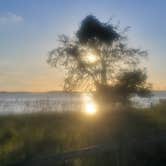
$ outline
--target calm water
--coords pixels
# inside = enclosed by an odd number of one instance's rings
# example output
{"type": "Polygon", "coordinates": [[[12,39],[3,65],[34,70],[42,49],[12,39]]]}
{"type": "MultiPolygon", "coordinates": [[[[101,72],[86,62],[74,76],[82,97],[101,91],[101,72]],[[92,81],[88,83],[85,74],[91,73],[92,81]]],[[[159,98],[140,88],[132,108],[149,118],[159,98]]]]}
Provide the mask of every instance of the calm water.
{"type": "MultiPolygon", "coordinates": [[[[42,111],[79,111],[83,109],[86,102],[88,102],[92,98],[86,94],[76,93],[54,92],[56,93],[0,93],[0,114],[5,114],[22,113],[26,113],[42,111]]],[[[144,98],[134,97],[132,100],[135,106],[144,108],[145,107],[149,107],[156,104],[160,102],[161,99],[166,99],[166,94],[165,90],[160,92],[153,92],[154,96],[150,98],[144,98]]]]}
{"type": "Polygon", "coordinates": [[[25,113],[44,111],[76,111],[84,108],[84,103],[88,101],[89,99],[86,94],[76,93],[75,93],[55,92],[57,93],[0,93],[0,114],[25,113]]]}

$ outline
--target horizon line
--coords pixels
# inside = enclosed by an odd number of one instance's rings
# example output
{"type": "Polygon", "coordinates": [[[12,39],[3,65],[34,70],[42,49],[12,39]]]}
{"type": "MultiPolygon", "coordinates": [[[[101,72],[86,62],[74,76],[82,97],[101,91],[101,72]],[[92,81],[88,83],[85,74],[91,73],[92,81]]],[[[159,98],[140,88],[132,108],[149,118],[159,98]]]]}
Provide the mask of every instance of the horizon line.
{"type": "MultiPolygon", "coordinates": [[[[63,92],[68,93],[88,93],[85,91],[86,92],[82,91],[72,91],[58,90],[53,90],[51,91],[0,91],[0,94],[5,93],[63,93],[61,92],[65,93],[63,92]]],[[[152,90],[152,92],[166,92],[166,90],[152,90]]]]}

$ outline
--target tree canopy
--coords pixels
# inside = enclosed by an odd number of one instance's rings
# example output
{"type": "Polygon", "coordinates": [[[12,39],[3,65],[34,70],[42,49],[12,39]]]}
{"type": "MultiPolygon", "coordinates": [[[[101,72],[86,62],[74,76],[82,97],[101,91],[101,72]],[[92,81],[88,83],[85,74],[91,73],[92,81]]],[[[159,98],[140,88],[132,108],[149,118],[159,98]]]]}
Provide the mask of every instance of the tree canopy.
{"type": "Polygon", "coordinates": [[[103,105],[107,105],[107,103],[113,105],[113,103],[121,103],[124,105],[129,105],[130,103],[130,98],[136,95],[137,95],[141,97],[147,97],[151,96],[151,92],[150,90],[151,88],[151,84],[147,83],[147,76],[145,72],[145,71],[138,69],[136,70],[119,73],[121,74],[118,77],[117,75],[117,80],[115,84],[113,85],[108,85],[98,84],[96,87],[96,91],[94,95],[96,101],[103,107],[103,105]]]}
{"type": "Polygon", "coordinates": [[[133,68],[137,68],[141,57],[147,55],[147,52],[143,50],[128,47],[127,43],[127,39],[124,33],[120,32],[117,27],[109,23],[103,23],[99,21],[95,16],[89,15],[83,19],[79,28],[73,38],[70,38],[64,35],[59,36],[59,46],[51,51],[49,54],[48,63],[52,66],[56,67],[63,66],[65,73],[64,90],[75,90],[82,89],[84,90],[95,89],[96,84],[101,84],[106,85],[113,84],[117,79],[118,72],[127,71],[133,68]]]}
{"type": "Polygon", "coordinates": [[[106,23],[102,23],[97,19],[93,16],[92,15],[88,15],[82,22],[79,30],[78,30],[76,35],[80,42],[83,44],[87,43],[90,40],[94,41],[94,40],[98,39],[97,40],[106,44],[110,44],[114,41],[119,39],[120,35],[115,31],[115,27],[114,27],[111,25],[106,23]]]}

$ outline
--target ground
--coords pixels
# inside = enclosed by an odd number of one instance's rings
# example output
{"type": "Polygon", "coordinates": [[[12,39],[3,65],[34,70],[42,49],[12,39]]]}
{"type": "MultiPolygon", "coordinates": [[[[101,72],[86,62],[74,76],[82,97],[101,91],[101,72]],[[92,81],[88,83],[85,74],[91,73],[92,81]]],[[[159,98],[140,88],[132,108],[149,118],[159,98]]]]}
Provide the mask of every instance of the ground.
{"type": "Polygon", "coordinates": [[[71,163],[76,166],[88,165],[92,166],[95,165],[134,165],[165,165],[166,161],[163,156],[166,152],[166,141],[162,139],[166,134],[166,105],[162,104],[146,110],[139,110],[128,108],[128,109],[106,112],[99,112],[95,115],[91,116],[81,113],[48,113],[28,114],[20,115],[0,116],[0,166],[16,165],[20,165],[33,158],[54,155],[68,151],[76,150],[93,145],[103,144],[107,144],[113,140],[115,142],[120,145],[119,152],[113,152],[87,157],[83,159],[76,159],[71,163]]]}

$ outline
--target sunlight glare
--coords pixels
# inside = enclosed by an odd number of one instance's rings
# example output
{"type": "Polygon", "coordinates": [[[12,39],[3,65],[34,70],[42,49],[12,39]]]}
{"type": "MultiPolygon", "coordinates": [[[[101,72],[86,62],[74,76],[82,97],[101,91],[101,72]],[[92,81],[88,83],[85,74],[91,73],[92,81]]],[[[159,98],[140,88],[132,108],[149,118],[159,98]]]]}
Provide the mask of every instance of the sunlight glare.
{"type": "Polygon", "coordinates": [[[83,111],[88,115],[92,115],[96,114],[97,110],[96,104],[95,103],[93,99],[93,96],[90,94],[84,94],[83,97],[84,104],[84,108],[83,111]]]}
{"type": "Polygon", "coordinates": [[[87,55],[87,59],[89,63],[94,63],[98,60],[97,59],[96,55],[93,54],[89,52],[87,55]]]}
{"type": "Polygon", "coordinates": [[[86,103],[86,111],[85,109],[86,113],[88,113],[90,115],[92,115],[96,113],[96,108],[94,103],[90,102],[86,103]]]}

